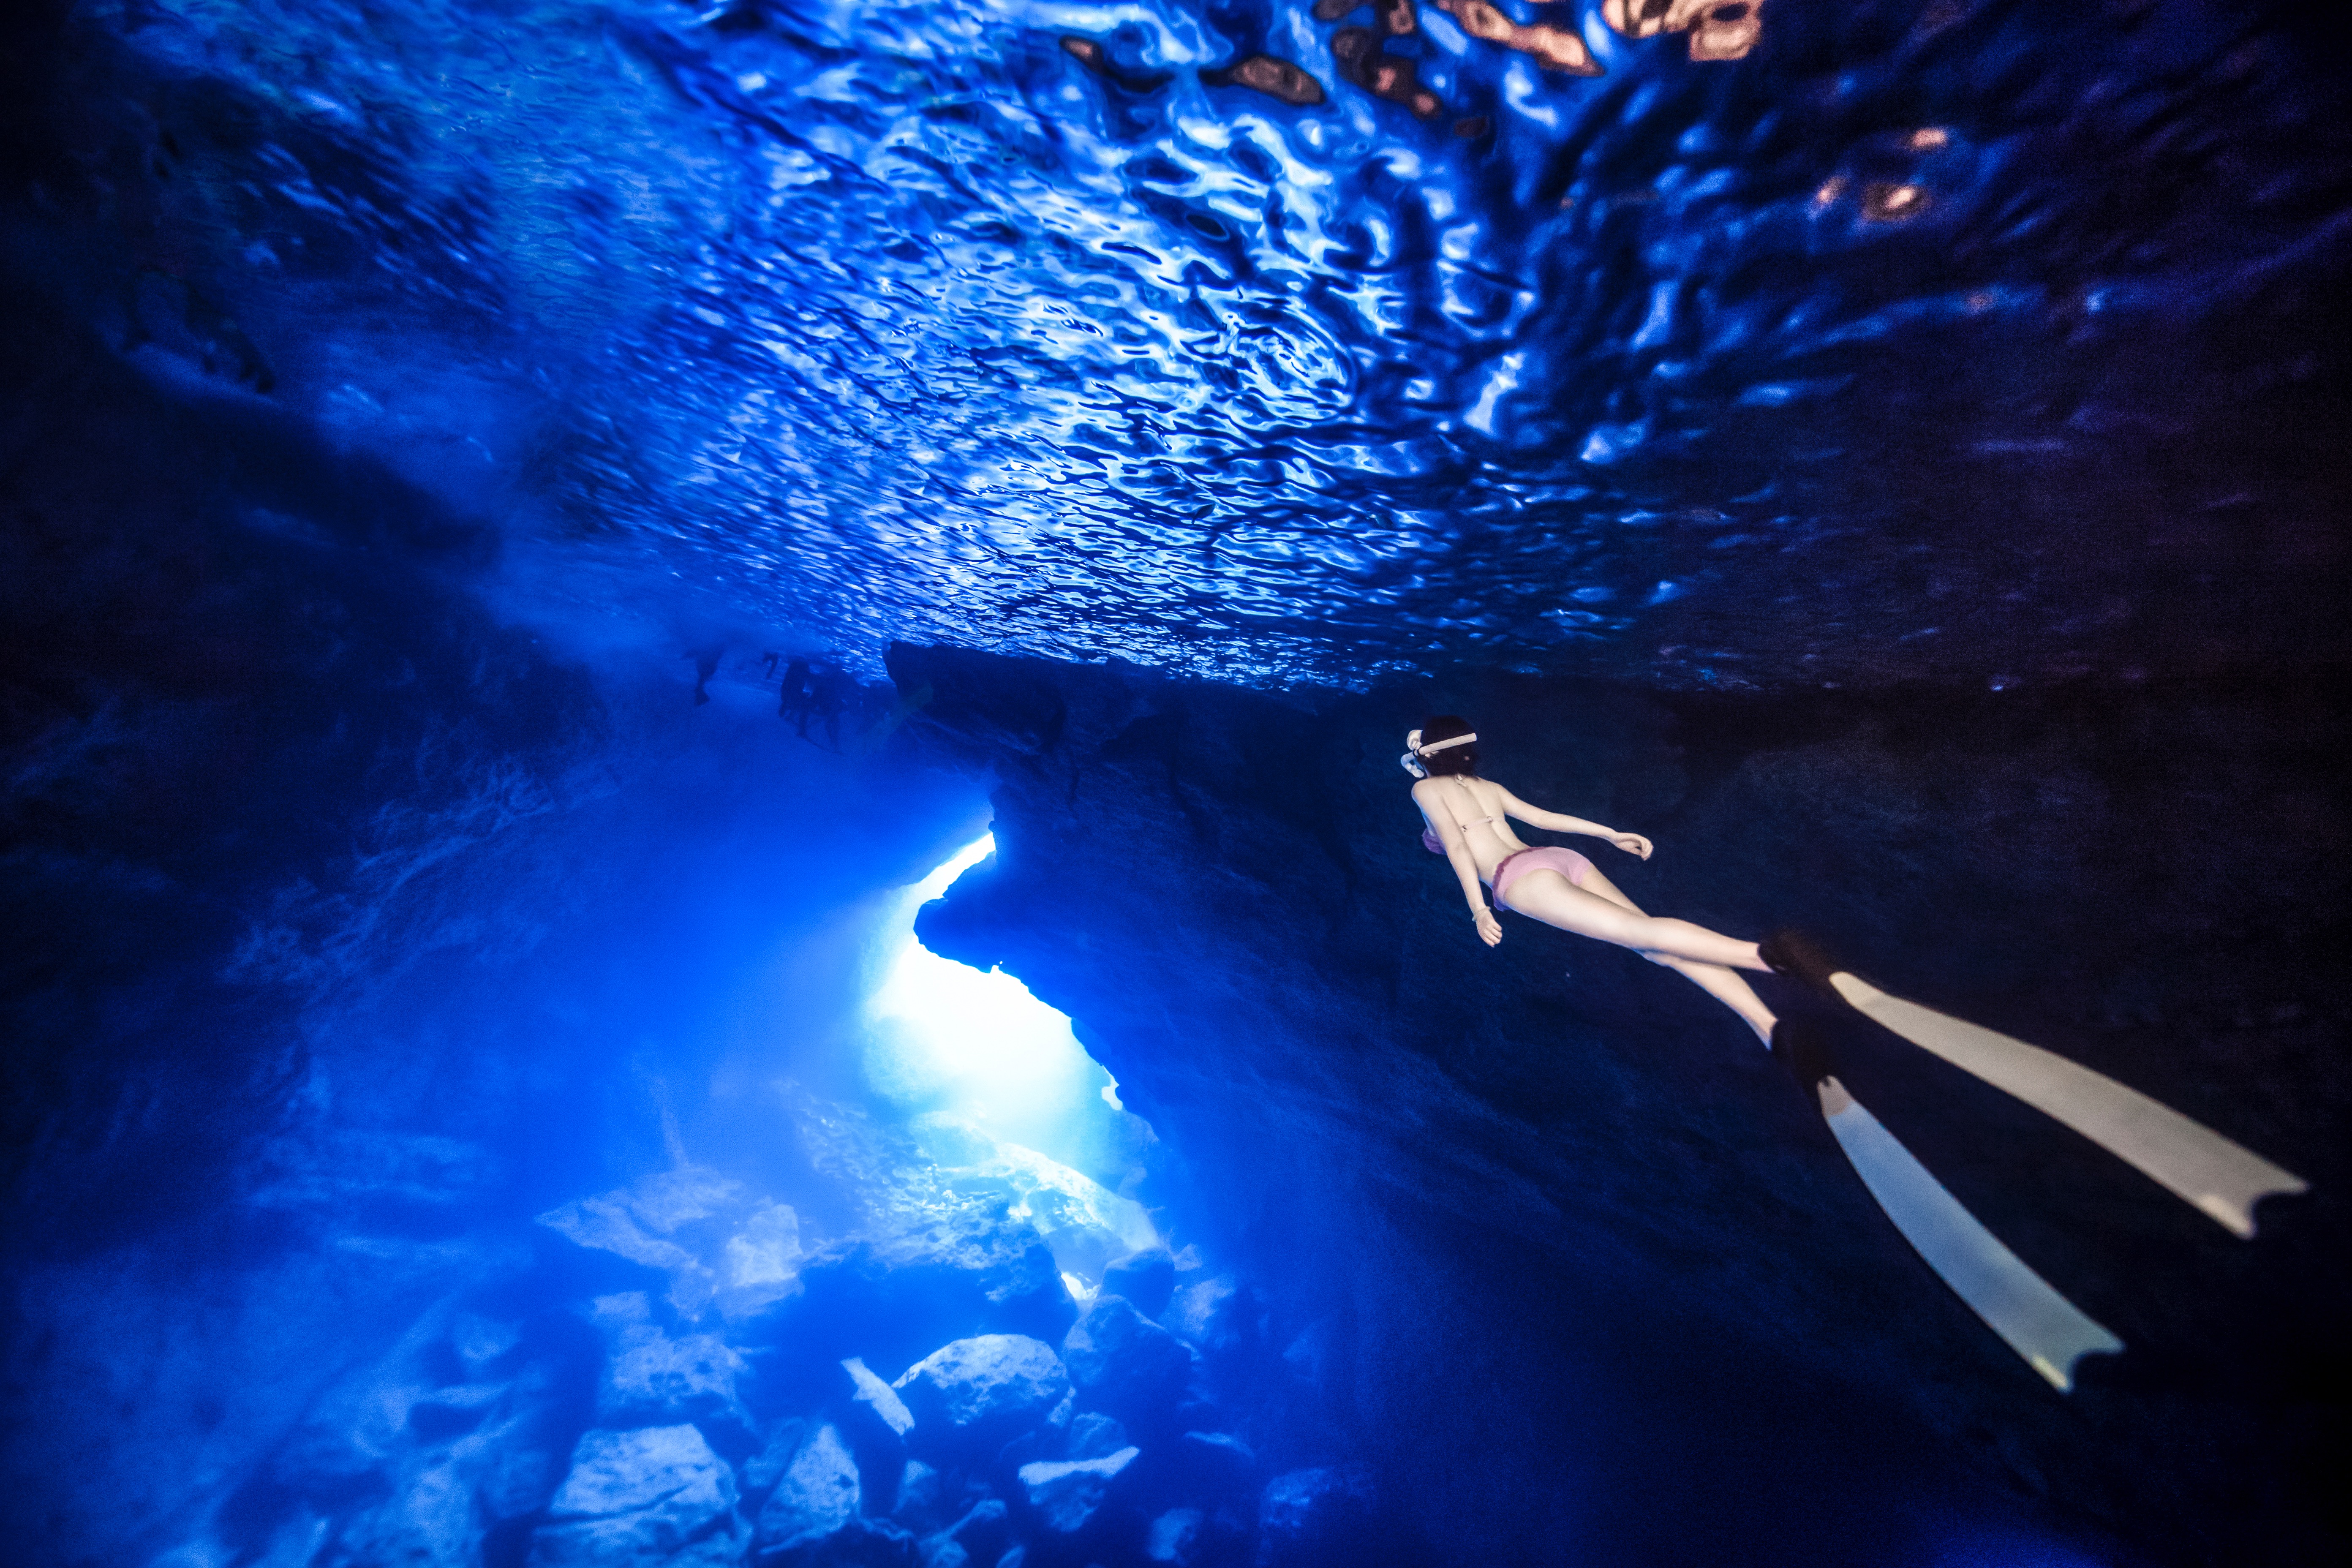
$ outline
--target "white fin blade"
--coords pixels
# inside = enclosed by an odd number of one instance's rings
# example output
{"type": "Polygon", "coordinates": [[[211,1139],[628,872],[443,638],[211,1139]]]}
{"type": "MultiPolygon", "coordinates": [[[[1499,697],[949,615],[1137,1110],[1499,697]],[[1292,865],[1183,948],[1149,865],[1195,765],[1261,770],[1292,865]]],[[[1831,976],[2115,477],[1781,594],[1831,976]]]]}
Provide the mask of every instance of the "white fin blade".
{"type": "Polygon", "coordinates": [[[1935,1272],[2032,1368],[2062,1393],[2071,1392],[2074,1363],[2084,1354],[2122,1352],[2124,1342],[2068,1301],[1979,1222],[1875,1118],[1832,1079],[1821,1091],[1824,1117],[1850,1162],[1890,1220],[1935,1272]]]}
{"type": "Polygon", "coordinates": [[[2125,1161],[2243,1239],[2255,1235],[2254,1205],[2263,1196],[2306,1192],[2307,1183],[2209,1128],[2107,1077],[2044,1049],[1886,994],[1849,973],[1832,973],[1830,984],[1856,1009],[1902,1037],[2057,1120],[2125,1161]]]}

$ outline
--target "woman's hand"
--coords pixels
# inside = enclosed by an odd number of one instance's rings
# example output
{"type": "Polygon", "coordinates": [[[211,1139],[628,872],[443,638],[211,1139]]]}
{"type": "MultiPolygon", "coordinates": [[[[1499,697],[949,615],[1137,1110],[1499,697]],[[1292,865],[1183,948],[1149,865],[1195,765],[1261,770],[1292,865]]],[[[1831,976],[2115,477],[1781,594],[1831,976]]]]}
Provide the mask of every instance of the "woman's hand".
{"type": "Polygon", "coordinates": [[[1482,905],[1477,910],[1474,918],[1477,934],[1490,947],[1498,945],[1502,939],[1502,931],[1499,923],[1491,910],[1482,905]]]}
{"type": "Polygon", "coordinates": [[[1605,836],[1615,847],[1646,860],[1652,856],[1653,846],[1650,840],[1641,835],[1630,833],[1609,832],[1605,836]]]}

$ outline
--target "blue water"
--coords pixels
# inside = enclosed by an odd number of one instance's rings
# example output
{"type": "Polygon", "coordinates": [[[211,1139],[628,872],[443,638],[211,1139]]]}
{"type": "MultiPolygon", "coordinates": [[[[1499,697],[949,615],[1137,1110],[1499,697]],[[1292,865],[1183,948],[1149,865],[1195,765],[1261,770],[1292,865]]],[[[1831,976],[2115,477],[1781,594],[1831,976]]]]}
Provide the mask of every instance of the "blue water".
{"type": "Polygon", "coordinates": [[[166,82],[149,153],[181,174],[122,226],[151,294],[185,279],[227,325],[156,328],[150,357],[200,360],[500,524],[517,597],[548,616],[629,605],[656,629],[791,626],[871,678],[891,637],[1157,666],[1255,682],[1363,680],[1458,659],[1727,687],[1927,677],[2000,685],[2157,668],[2192,646],[2252,658],[2326,624],[2296,571],[2324,527],[2293,423],[2262,415],[2327,374],[2293,298],[2343,244],[2330,92],[2302,72],[2298,37],[2180,4],[2059,17],[2001,7],[1773,5],[1744,58],[1692,59],[1691,32],[1623,37],[1591,8],[1542,5],[1522,18],[1586,40],[1594,77],[1556,70],[1426,5],[1320,20],[1303,5],[915,5],[137,4],[85,8],[166,82]],[[1238,60],[1294,61],[1320,101],[1228,79],[1238,60]],[[1376,95],[1360,58],[1369,25],[1419,83],[1376,95]],[[2242,542],[2249,575],[2215,585],[2193,558],[2219,529],[2242,542]]]}
{"type": "MultiPolygon", "coordinates": [[[[2195,1359],[2097,1405],[2098,1426],[1874,1303],[1950,1306],[1883,1231],[1837,1230],[1831,1189],[1769,1109],[1722,1091],[1720,1043],[1580,950],[1539,1040],[1450,1035],[1389,1088],[1433,1120],[1412,1173],[1358,1171],[1388,1097],[1360,1098],[1358,1021],[1316,1012],[1446,984],[1433,937],[1318,883],[1265,974],[1185,959],[1197,927],[1148,931],[1176,969],[1134,975],[1109,930],[1137,887],[1286,910],[1277,881],[1235,877],[1259,840],[1357,897],[1391,837],[1357,776],[1223,775],[1273,724],[1400,784],[1363,710],[1414,707],[1424,677],[1592,726],[1577,785],[1689,806],[1729,866],[1770,861],[1772,800],[1853,837],[1790,859],[1823,909],[1874,896],[1855,867],[1902,867],[1915,886],[1960,854],[1908,812],[1933,754],[1906,726],[2040,700],[1953,789],[2008,844],[2180,845],[2185,778],[2231,832],[2211,858],[2116,878],[2266,946],[2242,994],[2184,964],[2054,983],[2154,1028],[2268,1010],[2270,1056],[2332,1004],[2299,979],[2301,911],[2259,902],[2338,821],[2303,745],[2231,706],[2342,660],[2352,92],[2306,18],[2283,5],[39,0],[0,47],[7,1066],[7,1535],[47,1561],[133,1568],[798,1564],[810,1552],[942,1567],[1597,1561],[2137,1563],[2115,1531],[2200,1418],[2195,1359]],[[1014,910],[1155,1052],[1168,1114],[1123,1092],[1024,977],[958,964],[913,940],[1068,711],[998,667],[961,693],[957,731],[883,679],[895,642],[1123,667],[1090,689],[1114,774],[1164,759],[1166,801],[1068,784],[1084,884],[1014,910]],[[845,1360],[886,1380],[984,1329],[1086,1354],[1062,1336],[1084,1309],[1137,1291],[1145,1397],[1107,1381],[962,1449],[937,1412],[909,1447],[845,1360]],[[1685,1028],[1690,1059],[1554,1071],[1557,1029],[1685,1028]],[[1043,1523],[1130,1435],[1145,1456],[1093,1532],[1043,1523]],[[1653,1183],[1772,1210],[1781,1231],[1723,1242],[1731,1221],[1639,1213],[1653,1183]],[[863,1489],[823,1548],[786,1547],[761,1499],[863,1489]],[[636,1486],[617,1513],[704,1531],[593,1550],[588,1480],[636,1486]],[[1835,1301],[1801,1260],[1882,1247],[1868,1301],[1835,1301]],[[1607,1204],[1590,1257],[1528,1239],[1538,1211],[1607,1204]],[[1203,850],[1141,868],[1122,837],[1175,812],[1203,850]],[[1216,1147],[1286,1126],[1297,1145],[1195,1163],[1178,1121],[1216,1147]],[[1363,971],[1275,996],[1282,964],[1329,952],[1363,971]],[[1687,1122],[1591,1130],[1702,1089],[1687,1122]],[[1757,1288],[1756,1300],[1681,1298],[1685,1269],[1757,1288]],[[677,1386],[618,1388],[616,1368],[675,1355],[677,1386]],[[1735,693],[1729,708],[1643,706],[1656,691],[1735,693]],[[1245,711],[1232,687],[1290,692],[1299,707],[1245,711]]],[[[1970,845],[1957,886],[2064,902],[1970,845]]],[[[2273,1277],[2162,1329],[2230,1339],[2273,1277]]],[[[2301,1395],[2231,1387],[2230,1420],[2301,1395]]]]}

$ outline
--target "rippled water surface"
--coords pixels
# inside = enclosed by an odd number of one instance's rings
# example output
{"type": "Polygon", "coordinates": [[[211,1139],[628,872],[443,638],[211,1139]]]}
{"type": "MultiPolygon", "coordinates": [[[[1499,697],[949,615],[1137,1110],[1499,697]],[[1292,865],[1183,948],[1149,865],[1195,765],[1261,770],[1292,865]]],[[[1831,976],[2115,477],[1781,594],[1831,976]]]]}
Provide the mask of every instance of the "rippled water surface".
{"type": "Polygon", "coordinates": [[[1080,658],[1107,654],[1255,680],[1343,679],[1460,658],[1732,685],[1927,675],[2000,682],[2252,657],[2336,634],[2312,584],[2336,565],[2343,484],[2326,416],[2339,407],[2347,193],[2344,95],[2314,36],[2193,5],[1548,5],[1266,0],[1179,4],[488,3],[139,0],[83,7],[92,93],[136,98],[144,141],[89,137],[78,198],[58,175],[49,208],[100,212],[116,270],[92,269],[91,313],[152,370],[295,409],[509,531],[514,577],[534,601],[789,629],[866,668],[893,637],[1080,658]]]}

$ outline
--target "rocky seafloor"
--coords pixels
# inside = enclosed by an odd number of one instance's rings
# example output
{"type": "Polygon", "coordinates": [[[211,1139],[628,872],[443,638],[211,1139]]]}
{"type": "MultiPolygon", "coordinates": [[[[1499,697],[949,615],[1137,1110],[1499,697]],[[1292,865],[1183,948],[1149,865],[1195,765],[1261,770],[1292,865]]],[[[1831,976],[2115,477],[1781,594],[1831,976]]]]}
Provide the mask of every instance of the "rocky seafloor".
{"type": "Polygon", "coordinates": [[[854,1106],[803,1099],[797,1131],[864,1221],[850,1237],[803,1250],[794,1210],[709,1167],[684,1165],[547,1213],[530,1247],[471,1263],[384,1348],[323,1381],[300,1414],[203,1515],[194,1537],[153,1560],[171,1568],[215,1563],[466,1564],[961,1568],[965,1564],[1321,1563],[1412,1549],[1379,1514],[1372,1475],[1360,1464],[1269,1466],[1257,1445],[1289,1446],[1274,1423],[1286,1369],[1256,1291],[1162,1246],[1127,1250],[1087,1210],[1104,1195],[1065,1170],[1057,1190],[987,1162],[950,1167],[854,1106]],[[1104,1261],[1087,1283],[1061,1267],[1089,1249],[1104,1261]]]}

